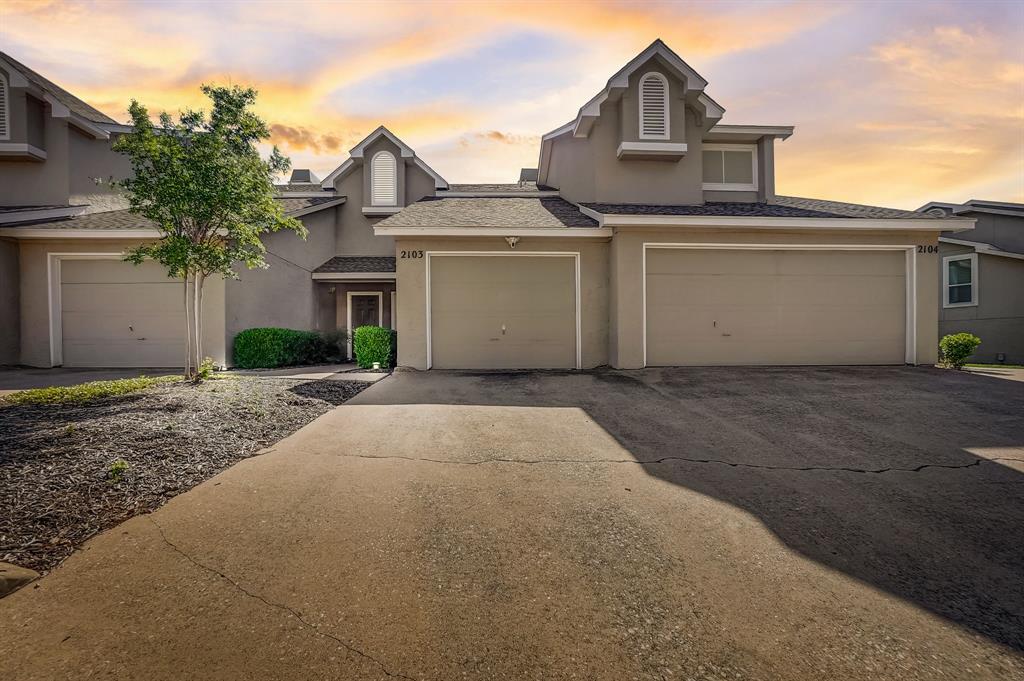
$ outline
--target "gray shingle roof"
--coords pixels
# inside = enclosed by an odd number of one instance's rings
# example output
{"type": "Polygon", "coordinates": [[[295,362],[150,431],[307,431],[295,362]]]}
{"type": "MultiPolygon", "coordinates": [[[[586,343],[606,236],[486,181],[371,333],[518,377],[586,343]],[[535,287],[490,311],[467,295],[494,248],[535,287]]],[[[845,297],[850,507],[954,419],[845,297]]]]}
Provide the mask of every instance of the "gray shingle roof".
{"type": "Polygon", "coordinates": [[[396,272],[396,258],[392,256],[336,256],[315,269],[313,273],[357,273],[396,272]]]}
{"type": "Polygon", "coordinates": [[[283,206],[286,216],[304,209],[334,201],[342,197],[332,195],[322,197],[283,198],[279,197],[276,200],[283,206]]]}
{"type": "Polygon", "coordinates": [[[275,184],[274,189],[278,194],[297,193],[315,193],[320,192],[327,197],[335,194],[335,189],[322,189],[320,184],[275,184]]]}
{"type": "MultiPolygon", "coordinates": [[[[26,222],[8,226],[38,229],[82,229],[105,230],[132,229],[154,229],[154,223],[143,217],[133,214],[127,209],[88,213],[70,218],[44,222],[26,222]]],[[[326,197],[288,198],[278,198],[287,216],[310,207],[337,200],[338,196],[326,197]]]]}
{"type": "Polygon", "coordinates": [[[560,228],[571,227],[597,227],[596,221],[582,214],[575,205],[557,197],[520,198],[514,197],[483,197],[459,198],[427,197],[376,224],[377,226],[406,227],[524,227],[560,228]]]}
{"type": "MultiPolygon", "coordinates": [[[[519,194],[532,192],[551,191],[537,186],[536,182],[524,182],[520,183],[496,184],[450,184],[447,191],[463,193],[485,193],[489,194],[504,193],[514,193],[519,194]]],[[[439,190],[437,195],[442,196],[445,190],[439,190]]]]}
{"type": "Polygon", "coordinates": [[[666,205],[587,203],[581,204],[600,213],[620,215],[710,216],[743,217],[770,217],[791,218],[796,217],[819,218],[911,219],[926,219],[933,217],[912,211],[797,197],[778,196],[775,203],[707,202],[702,205],[666,205]]]}
{"type": "Polygon", "coordinates": [[[0,52],[0,56],[6,60],[28,80],[35,85],[48,92],[71,111],[87,120],[97,123],[117,124],[116,121],[69,92],[13,58],[8,53],[0,52]]]}

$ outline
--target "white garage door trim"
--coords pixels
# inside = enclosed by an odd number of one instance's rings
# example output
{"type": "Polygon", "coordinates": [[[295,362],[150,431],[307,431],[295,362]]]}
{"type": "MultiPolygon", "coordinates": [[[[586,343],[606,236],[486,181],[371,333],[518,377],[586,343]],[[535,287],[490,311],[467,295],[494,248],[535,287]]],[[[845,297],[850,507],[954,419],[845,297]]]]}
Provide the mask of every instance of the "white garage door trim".
{"type": "Polygon", "coordinates": [[[62,317],[61,284],[61,261],[66,260],[123,260],[124,252],[113,253],[109,252],[89,253],[75,252],[52,252],[48,254],[47,265],[49,313],[50,360],[52,366],[59,366],[63,364],[63,340],[62,317]]]}
{"type": "Polygon", "coordinates": [[[917,364],[916,339],[917,313],[915,245],[872,245],[850,244],[734,244],[708,243],[668,243],[644,242],[642,261],[642,330],[643,366],[647,367],[647,253],[649,249],[731,250],[813,250],[836,251],[905,251],[906,319],[905,337],[906,341],[905,362],[912,365],[917,364]]]}
{"type": "Polygon", "coordinates": [[[431,265],[433,257],[514,257],[518,256],[527,257],[568,257],[574,259],[575,281],[575,291],[574,295],[575,311],[575,353],[576,369],[581,369],[581,269],[579,252],[536,252],[532,251],[512,252],[480,251],[425,251],[426,331],[426,345],[427,369],[432,368],[433,361],[432,352],[432,321],[431,298],[431,265]]]}

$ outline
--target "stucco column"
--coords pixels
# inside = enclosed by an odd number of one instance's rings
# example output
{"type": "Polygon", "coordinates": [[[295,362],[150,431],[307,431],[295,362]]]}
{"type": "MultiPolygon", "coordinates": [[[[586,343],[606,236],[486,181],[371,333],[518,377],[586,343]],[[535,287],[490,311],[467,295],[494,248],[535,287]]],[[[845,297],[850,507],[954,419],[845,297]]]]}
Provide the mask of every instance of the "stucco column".
{"type": "Polygon", "coordinates": [[[642,368],[644,364],[643,331],[643,247],[641,237],[627,233],[617,232],[611,243],[611,268],[609,362],[614,368],[629,369],[642,368]]]}

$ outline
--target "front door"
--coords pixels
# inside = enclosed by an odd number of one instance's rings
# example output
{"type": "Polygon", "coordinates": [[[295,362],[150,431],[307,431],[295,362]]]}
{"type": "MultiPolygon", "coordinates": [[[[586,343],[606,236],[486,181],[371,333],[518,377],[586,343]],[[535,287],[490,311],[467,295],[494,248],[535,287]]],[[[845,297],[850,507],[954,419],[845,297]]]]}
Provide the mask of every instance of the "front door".
{"type": "Polygon", "coordinates": [[[362,326],[376,326],[380,324],[380,296],[376,293],[370,294],[352,294],[351,329],[353,330],[362,326]]]}

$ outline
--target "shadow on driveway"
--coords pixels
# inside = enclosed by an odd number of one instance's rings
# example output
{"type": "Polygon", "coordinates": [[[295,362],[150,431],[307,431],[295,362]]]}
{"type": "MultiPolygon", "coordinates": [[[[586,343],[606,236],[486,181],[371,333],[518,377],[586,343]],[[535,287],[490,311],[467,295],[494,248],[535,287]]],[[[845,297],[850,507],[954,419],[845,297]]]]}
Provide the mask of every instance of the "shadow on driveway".
{"type": "Polygon", "coordinates": [[[929,368],[845,368],[719,368],[646,370],[633,372],[400,373],[354,400],[353,404],[438,404],[582,408],[640,462],[649,475],[732,504],[756,516],[788,547],[817,562],[912,603],[1012,649],[1024,649],[1024,383],[929,368]]]}

